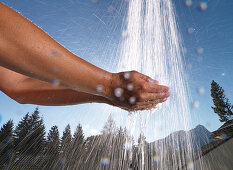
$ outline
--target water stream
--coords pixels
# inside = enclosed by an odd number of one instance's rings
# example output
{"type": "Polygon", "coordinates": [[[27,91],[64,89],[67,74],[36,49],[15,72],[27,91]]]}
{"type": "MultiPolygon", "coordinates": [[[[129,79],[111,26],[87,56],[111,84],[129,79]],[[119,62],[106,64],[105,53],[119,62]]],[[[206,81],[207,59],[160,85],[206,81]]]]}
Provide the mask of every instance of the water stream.
{"type": "MultiPolygon", "coordinates": [[[[169,86],[171,93],[171,98],[156,109],[152,111],[145,111],[138,113],[129,115],[128,121],[136,119],[139,121],[141,134],[145,134],[147,130],[149,130],[149,135],[158,135],[155,133],[160,133],[159,136],[165,136],[175,131],[182,130],[189,130],[191,127],[189,104],[189,97],[188,88],[184,66],[184,59],[182,39],[179,32],[175,10],[171,0],[130,0],[128,11],[123,30],[124,35],[121,46],[121,57],[118,64],[119,71],[135,70],[147,75],[159,81],[159,84],[161,84],[169,86]],[[160,130],[153,127],[155,124],[160,124],[160,130]],[[148,129],[151,121],[154,122],[151,129],[148,129]]],[[[193,159],[194,152],[192,148],[192,137],[186,133],[184,136],[177,138],[177,136],[171,136],[169,141],[161,143],[155,143],[150,146],[152,159],[153,159],[154,165],[145,166],[145,161],[146,161],[143,142],[138,144],[140,159],[139,168],[143,170],[156,168],[159,169],[177,169],[193,159]]],[[[135,123],[128,123],[127,129],[133,135],[135,128],[135,123]]],[[[193,168],[192,165],[188,168],[193,168]]]]}

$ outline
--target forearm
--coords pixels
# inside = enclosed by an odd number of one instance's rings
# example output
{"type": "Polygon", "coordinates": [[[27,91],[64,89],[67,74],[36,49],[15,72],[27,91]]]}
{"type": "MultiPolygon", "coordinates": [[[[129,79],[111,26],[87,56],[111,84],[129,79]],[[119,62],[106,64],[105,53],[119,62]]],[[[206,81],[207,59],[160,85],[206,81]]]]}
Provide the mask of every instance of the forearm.
{"type": "Polygon", "coordinates": [[[49,82],[57,81],[64,86],[75,90],[104,96],[107,92],[107,88],[111,82],[111,74],[93,65],[74,55],[54,40],[39,28],[19,14],[0,3],[0,65],[17,72],[31,77],[49,82]],[[96,87],[101,84],[104,87],[102,92],[97,92],[96,87]]]}
{"type": "Polygon", "coordinates": [[[106,98],[102,97],[103,96],[98,96],[82,92],[78,92],[73,90],[65,89],[61,90],[47,90],[39,91],[41,90],[33,91],[28,91],[17,93],[14,98],[17,101],[22,104],[32,104],[48,106],[55,106],[74,105],[88,103],[109,103],[106,98]]]}
{"type": "MultiPolygon", "coordinates": [[[[64,87],[59,86],[55,86],[49,83],[42,81],[30,78],[21,77],[22,80],[17,83],[14,83],[8,82],[8,87],[7,87],[0,89],[1,90],[10,97],[16,101],[22,104],[31,104],[52,106],[73,105],[87,103],[105,103],[110,104],[110,101],[109,101],[105,98],[104,97],[76,91],[64,88],[64,87]]],[[[14,76],[12,77],[16,77],[18,76],[14,76]]]]}

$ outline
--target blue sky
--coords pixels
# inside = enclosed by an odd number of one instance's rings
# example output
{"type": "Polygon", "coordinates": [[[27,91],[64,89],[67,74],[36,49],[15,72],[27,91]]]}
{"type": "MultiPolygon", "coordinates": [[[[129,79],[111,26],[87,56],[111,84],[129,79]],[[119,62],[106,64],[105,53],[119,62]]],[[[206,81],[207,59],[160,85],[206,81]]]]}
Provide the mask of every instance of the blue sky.
{"type": "MultiPolygon", "coordinates": [[[[210,96],[210,86],[211,80],[217,81],[224,89],[229,98],[233,103],[233,80],[232,82],[233,74],[232,68],[233,64],[233,1],[229,0],[216,0],[208,1],[192,0],[192,5],[188,7],[183,0],[173,0],[177,13],[177,17],[186,50],[185,59],[192,97],[190,103],[193,119],[193,126],[201,124],[207,127],[210,131],[217,129],[221,124],[211,108],[212,104],[212,100],[210,96]],[[193,101],[199,101],[199,107],[195,109],[191,107],[193,101]],[[206,3],[208,7],[204,10],[200,9],[200,3],[206,3]],[[204,94],[198,94],[198,88],[204,89],[204,94]],[[198,54],[196,49],[202,49],[202,53],[198,54]]],[[[100,67],[111,71],[115,71],[111,64],[117,52],[117,48],[121,37],[121,32],[122,20],[127,8],[127,2],[120,0],[49,0],[10,0],[12,1],[2,0],[6,4],[19,12],[24,16],[40,27],[56,40],[71,51],[86,60],[100,67]]],[[[85,104],[85,105],[54,107],[39,107],[45,122],[47,130],[54,125],[58,125],[61,133],[69,122],[73,131],[79,122],[82,124],[86,136],[99,133],[102,129],[103,125],[111,111],[111,107],[103,104],[85,104]]],[[[0,113],[2,121],[0,117],[0,125],[12,118],[16,124],[27,112],[32,112],[36,106],[34,105],[21,105],[10,99],[4,94],[0,92],[0,113]]],[[[114,111],[114,117],[118,125],[124,125],[127,113],[117,115],[114,111]]]]}

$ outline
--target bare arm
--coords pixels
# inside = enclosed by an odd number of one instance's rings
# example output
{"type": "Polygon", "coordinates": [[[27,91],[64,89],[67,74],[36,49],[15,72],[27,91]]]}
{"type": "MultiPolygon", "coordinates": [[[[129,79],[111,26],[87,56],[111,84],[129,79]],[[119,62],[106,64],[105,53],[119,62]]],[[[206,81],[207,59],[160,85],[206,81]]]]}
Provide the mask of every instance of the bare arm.
{"type": "MultiPolygon", "coordinates": [[[[60,82],[61,85],[77,90],[94,94],[98,94],[96,91],[96,86],[100,84],[104,86],[109,86],[111,79],[111,74],[95,66],[76,56],[59,44],[48,35],[21,15],[0,3],[0,65],[7,68],[28,76],[31,77],[49,82],[51,82],[55,80],[60,82]]],[[[100,95],[106,95],[107,92],[103,91],[100,95]]]]}
{"type": "Polygon", "coordinates": [[[69,89],[63,87],[58,85],[54,85],[46,82],[31,78],[15,72],[2,67],[0,67],[0,90],[13,99],[18,102],[22,104],[32,104],[52,106],[73,105],[85,103],[91,103],[93,102],[98,103],[102,103],[113,104],[108,100],[101,96],[93,95],[88,93],[80,92],[69,89]]]}
{"type": "Polygon", "coordinates": [[[124,73],[110,73],[89,63],[67,50],[43,31],[21,15],[1,3],[0,4],[0,66],[4,67],[32,78],[51,83],[54,81],[58,82],[62,86],[73,90],[103,97],[107,99],[117,106],[127,110],[138,110],[151,108],[158,103],[166,101],[167,97],[169,96],[168,87],[157,84],[159,83],[150,84],[151,79],[145,75],[134,71],[130,72],[130,77],[126,79],[124,77],[124,73]],[[116,89],[121,89],[120,96],[116,95],[116,89]],[[133,84],[133,89],[129,89],[127,88],[129,84],[133,84]],[[130,102],[130,97],[135,97],[135,102],[130,102]],[[97,86],[102,86],[101,90],[96,90],[97,86]]]}

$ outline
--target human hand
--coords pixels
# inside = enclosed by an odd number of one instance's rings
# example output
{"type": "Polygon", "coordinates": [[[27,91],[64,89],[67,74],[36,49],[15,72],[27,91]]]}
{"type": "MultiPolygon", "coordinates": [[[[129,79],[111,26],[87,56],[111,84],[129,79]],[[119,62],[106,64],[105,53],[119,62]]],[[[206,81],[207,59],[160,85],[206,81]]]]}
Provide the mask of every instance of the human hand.
{"type": "Polygon", "coordinates": [[[130,72],[126,72],[114,73],[112,75],[112,79],[110,87],[107,89],[107,93],[106,97],[109,99],[112,104],[125,110],[129,111],[146,110],[154,108],[159,103],[165,102],[170,95],[168,86],[159,85],[157,81],[147,76],[136,71],[128,71],[130,72]]]}

